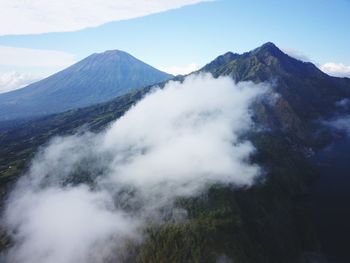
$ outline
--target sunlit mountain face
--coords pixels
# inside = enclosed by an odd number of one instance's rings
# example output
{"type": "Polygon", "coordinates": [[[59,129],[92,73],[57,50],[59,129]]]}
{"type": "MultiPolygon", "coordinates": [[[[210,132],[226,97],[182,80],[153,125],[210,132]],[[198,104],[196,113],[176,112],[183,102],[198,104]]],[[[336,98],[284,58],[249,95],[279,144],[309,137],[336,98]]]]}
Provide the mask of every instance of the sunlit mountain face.
{"type": "Polygon", "coordinates": [[[87,106],[106,101],[134,90],[166,80],[171,79],[171,75],[158,70],[146,64],[123,51],[114,50],[97,54],[93,54],[70,67],[47,78],[35,83],[21,89],[6,93],[0,95],[0,120],[26,119],[56,113],[87,106]]]}

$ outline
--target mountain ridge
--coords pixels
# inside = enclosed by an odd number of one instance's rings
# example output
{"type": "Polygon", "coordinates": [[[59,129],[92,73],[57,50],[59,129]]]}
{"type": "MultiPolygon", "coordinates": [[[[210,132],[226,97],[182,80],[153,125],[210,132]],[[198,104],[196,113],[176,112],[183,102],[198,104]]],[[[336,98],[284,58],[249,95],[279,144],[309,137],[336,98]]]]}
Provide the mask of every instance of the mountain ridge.
{"type": "MultiPolygon", "coordinates": [[[[253,106],[253,119],[256,125],[247,135],[257,150],[251,161],[267,169],[264,179],[248,189],[234,189],[230,187],[213,185],[202,197],[179,200],[179,207],[188,210],[188,218],[183,222],[168,222],[161,226],[147,228],[148,235],[142,244],[131,250],[129,262],[166,262],[170,257],[175,262],[215,262],[223,255],[226,262],[261,263],[262,262],[304,263],[327,262],[322,255],[322,248],[310,222],[305,204],[309,185],[315,178],[315,168],[310,165],[308,157],[310,153],[318,150],[320,140],[324,145],[324,139],[317,134],[321,125],[317,120],[331,117],[338,112],[335,102],[348,97],[350,82],[320,73],[311,66],[281,53],[269,44],[263,48],[240,55],[229,52],[215,59],[199,72],[210,73],[216,77],[229,76],[237,81],[272,82],[272,91],[278,94],[275,102],[258,101],[253,106]],[[295,70],[299,65],[302,69],[295,70]],[[312,114],[306,114],[310,109],[312,114]]],[[[0,194],[6,195],[6,186],[17,178],[40,145],[45,144],[52,136],[73,134],[82,130],[97,132],[102,130],[112,121],[120,117],[152,89],[151,85],[118,97],[108,102],[44,117],[39,120],[29,122],[12,129],[5,130],[0,133],[0,144],[4,146],[0,150],[0,194]]],[[[184,76],[173,78],[182,82],[184,76]]],[[[162,82],[159,86],[164,86],[166,82],[162,82]]]]}
{"type": "MultiPolygon", "coordinates": [[[[305,116],[304,112],[310,105],[300,108],[296,108],[300,105],[294,103],[295,98],[289,98],[294,92],[294,83],[287,79],[280,83],[276,82],[272,83],[275,92],[279,93],[281,87],[292,91],[288,93],[280,93],[273,107],[267,103],[263,102],[256,103],[254,106],[255,115],[254,117],[256,122],[263,127],[270,129],[278,130],[297,140],[304,145],[309,146],[314,146],[318,144],[313,135],[314,128],[319,126],[318,120],[322,118],[326,119],[330,117],[329,112],[322,109],[316,114],[305,116]]],[[[70,116],[69,120],[77,125],[81,125],[84,123],[91,123],[87,126],[96,127],[100,125],[98,123],[107,123],[121,114],[115,114],[114,109],[120,108],[117,104],[125,103],[124,109],[126,110],[140,99],[152,89],[153,85],[150,85],[144,88],[141,88],[106,102],[102,102],[98,104],[83,108],[75,109],[66,112],[44,117],[33,121],[28,121],[22,124],[14,122],[8,123],[3,122],[3,139],[11,135],[11,130],[15,129],[27,128],[21,130],[28,130],[28,134],[41,132],[34,132],[37,128],[47,130],[56,122],[61,123],[65,116],[70,116]],[[95,123],[94,120],[100,114],[106,116],[105,122],[99,117],[100,122],[95,123]],[[74,121],[74,114],[78,114],[76,118],[82,118],[81,121],[74,121]]],[[[234,77],[238,75],[239,67],[234,64],[240,63],[244,64],[249,57],[247,54],[252,54],[252,52],[256,52],[260,49],[258,48],[240,55],[230,52],[228,52],[216,58],[194,74],[202,72],[212,74],[216,77],[223,75],[228,75],[237,81],[251,81],[255,82],[270,81],[269,74],[266,76],[258,75],[255,70],[243,72],[238,79],[234,77]]],[[[326,79],[326,85],[322,84],[328,89],[333,89],[335,81],[338,89],[340,85],[342,98],[348,98],[343,95],[350,91],[350,80],[329,76],[325,73],[318,75],[326,79]]],[[[336,99],[321,101],[322,107],[332,109],[336,115],[338,110],[335,103],[340,96],[339,95],[336,99]]],[[[252,69],[261,63],[253,57],[253,63],[248,66],[252,69]]],[[[302,65],[307,65],[305,63],[291,57],[281,51],[286,57],[296,61],[302,65]]],[[[307,89],[312,88],[313,93],[319,91],[313,89],[312,85],[308,84],[301,87],[307,89]]],[[[179,82],[183,80],[185,76],[177,76],[173,79],[179,82]]],[[[273,44],[269,43],[263,47],[278,48],[273,44]]],[[[165,85],[167,81],[157,84],[161,87],[165,85]]],[[[312,107],[310,108],[316,112],[321,109],[312,107]]],[[[21,139],[27,136],[21,131],[21,139]]],[[[320,96],[315,96],[316,100],[320,96]]]]}
{"type": "Polygon", "coordinates": [[[204,66],[203,71],[212,73],[214,76],[229,75],[236,81],[273,82],[273,89],[282,96],[292,107],[299,115],[308,120],[317,118],[331,114],[336,109],[335,106],[336,101],[344,97],[350,97],[350,89],[345,87],[350,84],[350,80],[328,76],[327,74],[323,72],[310,62],[304,62],[294,58],[286,54],[273,44],[269,42],[249,52],[247,52],[229,61],[216,68],[208,71],[204,66]]]}

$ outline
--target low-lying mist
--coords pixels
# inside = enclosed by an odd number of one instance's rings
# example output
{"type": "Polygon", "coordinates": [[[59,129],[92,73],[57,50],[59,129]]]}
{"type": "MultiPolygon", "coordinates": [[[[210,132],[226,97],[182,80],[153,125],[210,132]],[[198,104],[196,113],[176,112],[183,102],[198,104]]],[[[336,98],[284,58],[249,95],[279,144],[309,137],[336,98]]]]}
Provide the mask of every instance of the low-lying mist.
{"type": "Polygon", "coordinates": [[[330,120],[323,122],[325,124],[330,127],[343,132],[347,135],[350,136],[350,115],[343,115],[335,117],[331,120],[330,120]]]}
{"type": "Polygon", "coordinates": [[[267,91],[268,87],[262,83],[258,85],[248,82],[235,84],[230,77],[213,78],[209,75],[194,75],[186,78],[183,83],[170,81],[163,89],[155,89],[103,132],[97,134],[87,133],[55,138],[37,154],[26,174],[21,177],[9,197],[3,219],[3,223],[15,244],[2,256],[6,262],[17,263],[46,263],[107,262],[117,259],[122,254],[126,241],[142,242],[142,230],[150,223],[161,223],[164,218],[173,215],[172,206],[177,197],[189,197],[201,194],[213,183],[228,184],[237,187],[249,187],[261,173],[259,166],[250,163],[249,158],[254,152],[254,147],[249,141],[242,139],[242,135],[252,126],[250,106],[257,97],[267,91]]]}

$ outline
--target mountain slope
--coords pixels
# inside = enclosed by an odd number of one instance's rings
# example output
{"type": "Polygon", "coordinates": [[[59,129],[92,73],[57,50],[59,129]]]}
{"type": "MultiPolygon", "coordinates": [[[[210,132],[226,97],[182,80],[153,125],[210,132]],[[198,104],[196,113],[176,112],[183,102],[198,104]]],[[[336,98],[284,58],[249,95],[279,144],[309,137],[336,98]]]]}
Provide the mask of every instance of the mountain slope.
{"type": "MultiPolygon", "coordinates": [[[[257,123],[266,127],[273,132],[282,134],[292,139],[303,147],[315,146],[314,142],[317,138],[313,136],[316,128],[314,121],[337,113],[336,101],[350,97],[350,79],[331,77],[318,70],[313,64],[302,62],[290,57],[282,52],[273,43],[268,43],[252,51],[241,55],[229,52],[217,58],[201,69],[199,72],[211,72],[214,76],[231,75],[236,81],[245,80],[250,80],[255,82],[272,81],[274,90],[278,94],[276,102],[272,105],[264,102],[257,103],[254,108],[254,116],[257,123]],[[319,91],[322,87],[325,94],[334,94],[320,97],[319,91]],[[310,108],[313,113],[307,112],[310,108]],[[309,97],[303,96],[305,92],[309,97]]],[[[22,167],[31,153],[35,152],[36,148],[51,137],[60,134],[73,133],[83,126],[96,131],[103,128],[106,124],[122,115],[132,105],[139,100],[151,89],[151,85],[118,97],[110,101],[81,109],[72,110],[16,125],[16,121],[7,128],[7,122],[0,122],[0,142],[3,147],[0,150],[0,175],[14,175],[18,173],[16,166],[22,167]]],[[[179,76],[174,78],[174,80],[182,81],[183,77],[179,76]]],[[[165,82],[158,84],[162,87],[165,82]]]]}
{"type": "Polygon", "coordinates": [[[350,98],[350,79],[331,77],[319,70],[316,66],[309,62],[303,62],[293,58],[284,53],[272,43],[267,43],[252,51],[233,57],[228,61],[223,61],[220,56],[200,71],[209,72],[216,76],[228,75],[237,81],[269,82],[272,84],[273,90],[277,95],[276,101],[273,105],[265,104],[256,105],[256,116],[261,123],[267,126],[288,131],[292,134],[305,142],[310,140],[310,135],[308,132],[313,124],[311,121],[321,119],[328,118],[336,114],[339,109],[336,105],[339,101],[345,98],[350,98]],[[217,66],[213,68],[207,67],[215,62],[217,66]]]}
{"type": "Polygon", "coordinates": [[[92,55],[66,69],[36,83],[30,85],[22,89],[7,93],[0,94],[0,120],[9,120],[17,118],[24,118],[50,114],[64,111],[75,108],[87,106],[109,100],[113,98],[126,93],[131,90],[164,81],[172,77],[171,75],[160,71],[144,63],[125,52],[116,50],[92,55]]]}
{"type": "Polygon", "coordinates": [[[331,77],[319,70],[316,66],[309,62],[303,62],[293,58],[284,53],[272,43],[267,43],[252,51],[236,57],[227,62],[221,63],[221,65],[211,70],[207,70],[205,66],[202,70],[208,71],[216,76],[223,75],[230,75],[237,81],[245,81],[250,80],[254,82],[271,81],[274,85],[274,90],[280,94],[286,100],[287,100],[300,117],[306,120],[319,117],[323,115],[331,114],[335,109],[335,102],[345,97],[350,97],[350,91],[348,87],[344,88],[345,83],[350,84],[350,79],[331,77]]]}
{"type": "MultiPolygon", "coordinates": [[[[322,249],[310,221],[305,199],[310,183],[314,178],[315,171],[304,155],[304,149],[314,144],[313,132],[318,130],[313,121],[337,113],[336,101],[349,97],[350,80],[331,77],[323,73],[310,63],[304,63],[288,56],[270,42],[255,50],[241,55],[228,53],[209,63],[201,71],[210,72],[216,76],[231,75],[236,81],[249,80],[256,82],[270,81],[274,84],[273,89],[278,95],[275,103],[270,104],[263,101],[254,106],[255,122],[268,128],[253,130],[248,135],[258,152],[251,160],[266,168],[267,173],[263,182],[259,182],[249,189],[234,189],[223,186],[214,186],[201,197],[179,200],[178,205],[188,211],[188,219],[179,223],[170,222],[161,226],[147,229],[148,236],[143,244],[132,249],[129,262],[208,262],[269,263],[324,262],[321,255],[322,249]]],[[[81,129],[99,131],[111,121],[119,117],[152,88],[148,87],[126,94],[106,103],[45,117],[39,120],[26,123],[12,129],[3,129],[0,134],[0,160],[1,170],[0,175],[2,192],[6,194],[8,182],[16,178],[37,148],[53,136],[58,135],[75,133],[81,129]]]]}

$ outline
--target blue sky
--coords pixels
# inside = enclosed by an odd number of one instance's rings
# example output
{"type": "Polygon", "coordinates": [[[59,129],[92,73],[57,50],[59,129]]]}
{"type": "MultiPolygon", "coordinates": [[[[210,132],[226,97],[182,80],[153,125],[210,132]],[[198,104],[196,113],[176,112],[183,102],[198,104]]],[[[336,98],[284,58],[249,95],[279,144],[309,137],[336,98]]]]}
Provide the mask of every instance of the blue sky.
{"type": "MultiPolygon", "coordinates": [[[[66,56],[66,64],[62,61],[56,65],[46,65],[46,57],[42,53],[34,64],[29,61],[7,64],[4,60],[0,66],[0,72],[14,71],[23,73],[50,74],[62,68],[95,52],[101,52],[105,50],[118,49],[126,51],[138,58],[156,67],[170,71],[180,71],[204,65],[217,56],[228,51],[241,53],[252,49],[268,41],[274,42],[278,46],[297,56],[304,56],[321,67],[326,64],[333,63],[333,71],[340,70],[345,76],[350,62],[350,36],[349,32],[350,20],[350,0],[310,0],[306,1],[302,0],[289,1],[285,0],[271,0],[267,1],[257,0],[220,0],[205,2],[197,0],[198,3],[179,8],[174,4],[174,9],[170,6],[163,12],[156,11],[152,14],[143,17],[141,12],[141,17],[119,21],[111,21],[103,25],[71,32],[50,33],[50,29],[43,28],[42,31],[49,33],[30,35],[20,35],[21,33],[34,32],[32,28],[19,25],[12,34],[18,34],[1,36],[0,26],[0,46],[41,50],[62,51],[61,61],[66,56]]],[[[68,23],[60,27],[67,31],[74,30],[68,23]]],[[[147,8],[147,1],[133,0],[145,4],[139,8],[147,8]]],[[[20,54],[23,50],[14,49],[13,53],[20,54]]],[[[48,60],[55,61],[55,56],[47,56],[48,60]]],[[[129,13],[133,12],[132,7],[123,7],[130,8],[129,13]]],[[[6,33],[11,33],[11,27],[6,33]]],[[[42,26],[38,23],[37,29],[42,26]]],[[[102,9],[100,16],[104,15],[102,9]]],[[[30,56],[25,60],[31,60],[30,56]]],[[[62,21],[66,20],[63,15],[62,21]]]]}

